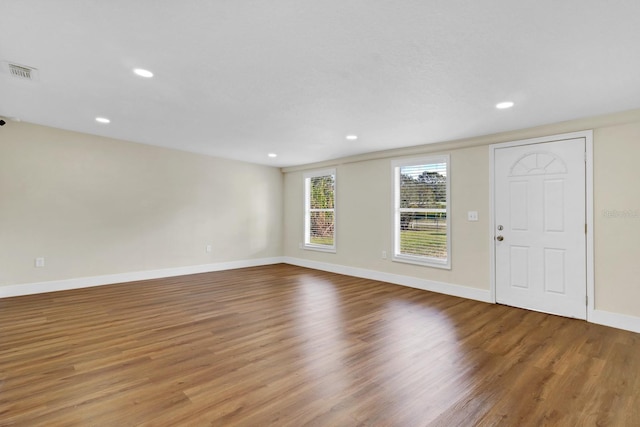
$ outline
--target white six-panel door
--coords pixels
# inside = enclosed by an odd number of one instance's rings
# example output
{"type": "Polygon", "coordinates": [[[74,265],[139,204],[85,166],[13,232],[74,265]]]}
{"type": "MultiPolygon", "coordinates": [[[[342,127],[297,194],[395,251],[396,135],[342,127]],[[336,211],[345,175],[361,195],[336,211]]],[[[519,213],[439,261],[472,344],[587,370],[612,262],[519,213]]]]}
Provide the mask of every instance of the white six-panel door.
{"type": "Polygon", "coordinates": [[[494,149],[495,283],[496,301],[508,305],[576,318],[586,319],[586,299],[585,168],[585,138],[565,140],[494,149]]]}

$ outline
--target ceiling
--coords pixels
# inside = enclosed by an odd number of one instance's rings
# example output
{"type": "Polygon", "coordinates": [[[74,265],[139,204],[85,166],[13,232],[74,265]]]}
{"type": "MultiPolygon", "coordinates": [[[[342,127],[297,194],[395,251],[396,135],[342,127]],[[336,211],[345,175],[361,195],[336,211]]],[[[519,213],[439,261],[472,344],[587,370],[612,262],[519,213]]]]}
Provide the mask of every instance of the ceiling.
{"type": "Polygon", "coordinates": [[[0,74],[0,115],[37,124],[273,166],[292,166],[374,151],[472,137],[640,107],[640,1],[562,0],[269,0],[106,0],[3,0],[0,6],[0,60],[37,68],[37,79],[28,82],[9,75],[5,63],[0,74]],[[146,80],[132,73],[135,66],[153,71],[154,77],[146,80]],[[514,101],[514,108],[499,111],[495,106],[499,101],[514,101]],[[98,115],[111,119],[109,125],[95,122],[98,115]],[[349,133],[359,136],[354,142],[344,139],[349,133]]]}

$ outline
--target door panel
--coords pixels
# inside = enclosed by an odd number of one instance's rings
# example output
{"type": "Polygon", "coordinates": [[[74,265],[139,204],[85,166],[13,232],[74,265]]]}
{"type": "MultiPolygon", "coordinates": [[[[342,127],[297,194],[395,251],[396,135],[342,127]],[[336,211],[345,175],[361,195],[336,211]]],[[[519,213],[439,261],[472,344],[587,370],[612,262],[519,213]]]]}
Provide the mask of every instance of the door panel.
{"type": "Polygon", "coordinates": [[[545,292],[551,292],[559,294],[566,294],[566,282],[565,259],[565,250],[551,249],[546,248],[544,251],[545,292]]]}
{"type": "Polygon", "coordinates": [[[586,246],[585,221],[585,138],[567,140],[495,149],[494,175],[496,239],[495,243],[496,299],[499,303],[571,317],[586,318],[586,246]]]}
{"type": "Polygon", "coordinates": [[[527,289],[529,286],[529,248],[510,245],[510,260],[511,266],[510,270],[511,276],[511,286],[527,289]]]}
{"type": "Polygon", "coordinates": [[[544,183],[544,232],[564,232],[564,180],[546,180],[544,183]]]}
{"type": "Polygon", "coordinates": [[[512,181],[510,184],[510,222],[509,224],[512,231],[528,231],[528,215],[529,211],[528,206],[528,183],[524,181],[512,181]]]}

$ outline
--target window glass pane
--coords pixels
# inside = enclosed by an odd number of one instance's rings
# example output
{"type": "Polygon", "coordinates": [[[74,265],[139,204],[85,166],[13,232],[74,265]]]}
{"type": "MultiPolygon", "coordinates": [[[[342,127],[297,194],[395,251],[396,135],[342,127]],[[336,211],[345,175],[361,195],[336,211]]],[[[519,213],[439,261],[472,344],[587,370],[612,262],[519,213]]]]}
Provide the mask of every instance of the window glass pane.
{"type": "Polygon", "coordinates": [[[305,237],[304,244],[306,249],[334,252],[336,247],[335,240],[335,190],[336,184],[335,173],[335,169],[313,172],[305,174],[305,237]]]}
{"type": "Polygon", "coordinates": [[[334,242],[334,211],[312,211],[310,213],[310,230],[309,243],[332,246],[334,242]]]}
{"type": "Polygon", "coordinates": [[[311,209],[334,209],[334,187],[335,181],[333,175],[328,175],[326,176],[319,176],[310,178],[310,205],[311,209]]]}
{"type": "Polygon", "coordinates": [[[447,258],[447,234],[446,213],[406,213],[401,213],[400,248],[400,253],[408,255],[445,259],[447,258]]]}
{"type": "Polygon", "coordinates": [[[433,164],[412,166],[405,166],[400,168],[400,208],[446,208],[446,163],[437,163],[433,164]]]}
{"type": "Polygon", "coordinates": [[[449,188],[448,173],[448,155],[430,158],[420,159],[413,159],[395,162],[395,171],[396,177],[394,191],[395,203],[394,232],[395,236],[394,251],[394,259],[400,261],[421,263],[440,267],[449,268],[450,264],[448,209],[449,188]]]}

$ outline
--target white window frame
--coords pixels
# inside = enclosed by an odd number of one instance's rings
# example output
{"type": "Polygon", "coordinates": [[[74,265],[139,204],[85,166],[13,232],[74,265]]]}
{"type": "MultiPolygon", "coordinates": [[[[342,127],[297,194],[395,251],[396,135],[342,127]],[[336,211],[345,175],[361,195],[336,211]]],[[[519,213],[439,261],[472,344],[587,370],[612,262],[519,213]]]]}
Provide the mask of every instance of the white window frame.
{"type": "Polygon", "coordinates": [[[335,168],[330,169],[317,170],[304,173],[304,232],[303,237],[304,239],[303,248],[307,250],[336,253],[337,224],[336,217],[337,205],[337,177],[335,168]],[[318,211],[318,210],[310,208],[310,190],[311,178],[326,176],[332,175],[334,179],[334,200],[333,209],[322,209],[325,211],[332,211],[333,213],[334,226],[333,235],[333,245],[327,245],[311,243],[310,241],[311,217],[311,211],[318,211]]]}
{"type": "MultiPolygon", "coordinates": [[[[413,158],[400,159],[392,161],[392,181],[393,185],[392,192],[392,241],[393,245],[392,256],[392,261],[414,264],[445,269],[451,269],[451,193],[450,182],[451,178],[450,171],[450,155],[446,154],[413,158]],[[446,261],[438,258],[424,256],[404,254],[400,253],[401,214],[404,210],[400,208],[400,168],[407,166],[426,165],[436,163],[446,163],[446,226],[447,234],[446,238],[447,252],[446,261]]],[[[425,212],[432,211],[436,212],[436,209],[424,209],[425,212]]]]}

